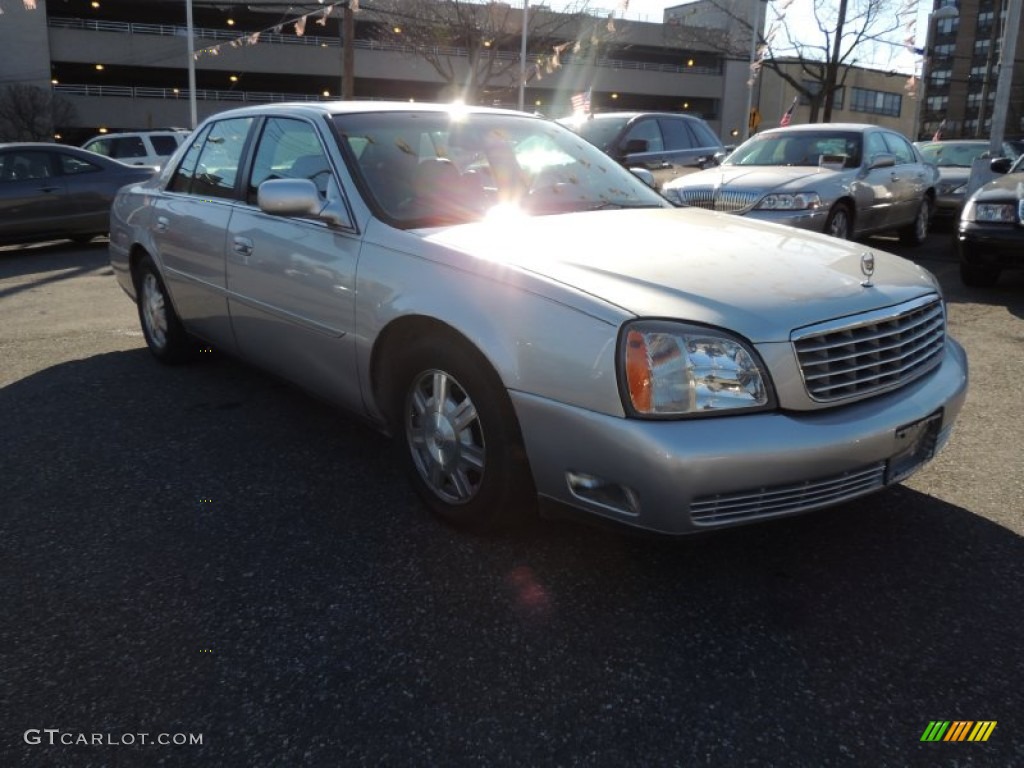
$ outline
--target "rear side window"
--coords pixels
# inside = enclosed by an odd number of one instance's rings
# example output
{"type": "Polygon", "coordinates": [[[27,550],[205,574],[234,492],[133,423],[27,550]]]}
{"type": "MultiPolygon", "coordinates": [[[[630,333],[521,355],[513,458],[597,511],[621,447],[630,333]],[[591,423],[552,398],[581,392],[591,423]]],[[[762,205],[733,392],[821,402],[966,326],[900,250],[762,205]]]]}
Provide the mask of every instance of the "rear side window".
{"type": "Polygon", "coordinates": [[[889,146],[889,150],[892,154],[896,155],[900,163],[915,163],[917,160],[913,149],[909,142],[902,137],[891,133],[884,133],[885,143],[889,146]]]}
{"type": "Polygon", "coordinates": [[[235,196],[236,181],[244,152],[245,144],[253,118],[234,118],[213,123],[189,148],[168,185],[168,190],[212,198],[231,198],[235,196]]]}
{"type": "Polygon", "coordinates": [[[97,165],[74,156],[63,154],[59,154],[60,167],[62,175],[77,175],[87,173],[97,172],[101,170],[97,165]]]}
{"type": "Polygon", "coordinates": [[[721,147],[721,142],[707,124],[699,120],[691,120],[687,122],[687,127],[695,133],[698,147],[721,147]]]}
{"type": "Polygon", "coordinates": [[[691,149],[695,146],[693,137],[687,129],[686,121],[680,119],[664,118],[659,118],[660,125],[664,138],[665,147],[670,151],[691,149]]]}
{"type": "Polygon", "coordinates": [[[152,144],[157,155],[163,156],[172,154],[177,149],[178,143],[175,137],[166,135],[153,135],[149,137],[152,144]]]}
{"type": "Polygon", "coordinates": [[[113,139],[112,143],[110,156],[116,159],[143,157],[148,154],[144,143],[140,137],[136,136],[127,136],[113,139]]]}
{"type": "Polygon", "coordinates": [[[107,139],[98,139],[87,143],[84,147],[85,149],[105,156],[111,156],[111,140],[107,139]]]}

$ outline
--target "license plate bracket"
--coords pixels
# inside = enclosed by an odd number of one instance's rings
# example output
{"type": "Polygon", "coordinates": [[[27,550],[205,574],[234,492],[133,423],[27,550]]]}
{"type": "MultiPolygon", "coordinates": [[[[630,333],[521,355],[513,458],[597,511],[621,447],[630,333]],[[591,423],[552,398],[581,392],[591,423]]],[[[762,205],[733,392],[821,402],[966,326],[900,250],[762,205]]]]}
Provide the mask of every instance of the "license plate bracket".
{"type": "Polygon", "coordinates": [[[899,427],[895,431],[894,436],[898,446],[898,451],[889,461],[887,471],[886,484],[899,482],[910,475],[935,455],[941,428],[943,412],[940,410],[924,418],[899,427]]]}

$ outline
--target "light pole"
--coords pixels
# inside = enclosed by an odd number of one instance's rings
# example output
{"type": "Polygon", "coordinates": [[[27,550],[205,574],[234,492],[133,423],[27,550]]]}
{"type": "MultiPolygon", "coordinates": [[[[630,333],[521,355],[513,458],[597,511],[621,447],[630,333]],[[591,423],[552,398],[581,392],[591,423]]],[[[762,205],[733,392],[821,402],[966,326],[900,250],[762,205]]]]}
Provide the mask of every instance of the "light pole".
{"type": "Polygon", "coordinates": [[[993,156],[1001,155],[1014,69],[1018,33],[1021,15],[1021,0],[1010,0],[1000,53],[1000,71],[997,85],[992,122],[992,128],[990,140],[990,150],[993,156]]]}
{"type": "Polygon", "coordinates": [[[523,112],[525,103],[526,56],[527,46],[528,22],[529,0],[524,0],[523,6],[522,17],[521,47],[520,54],[520,72],[518,94],[518,109],[523,112]]]}
{"type": "Polygon", "coordinates": [[[764,25],[761,8],[767,8],[768,0],[760,0],[754,6],[754,18],[751,29],[750,64],[748,82],[746,112],[742,134],[743,142],[750,137],[750,130],[751,116],[753,105],[753,88],[755,79],[760,78],[760,71],[755,75],[755,66],[757,62],[757,42],[764,25]]]}
{"type": "Polygon", "coordinates": [[[955,5],[945,5],[934,10],[928,15],[926,25],[925,42],[923,53],[920,91],[915,108],[913,129],[914,133],[913,140],[919,140],[921,132],[922,105],[926,98],[927,88],[928,68],[932,47],[931,43],[933,22],[938,20],[955,18],[959,16],[955,5]]]}
{"type": "Polygon", "coordinates": [[[186,0],[187,30],[188,73],[189,85],[190,113],[190,127],[194,130],[197,125],[197,106],[194,43],[193,15],[192,0],[186,0]]]}

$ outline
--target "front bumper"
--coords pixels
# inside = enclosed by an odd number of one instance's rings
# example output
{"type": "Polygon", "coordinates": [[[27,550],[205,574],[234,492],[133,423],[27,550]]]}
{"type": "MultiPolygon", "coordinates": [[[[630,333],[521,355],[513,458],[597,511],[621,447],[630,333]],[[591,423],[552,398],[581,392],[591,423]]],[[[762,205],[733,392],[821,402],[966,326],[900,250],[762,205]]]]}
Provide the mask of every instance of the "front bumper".
{"type": "Polygon", "coordinates": [[[899,430],[937,414],[936,452],[948,438],[966,396],[969,367],[964,349],[950,338],[942,364],[930,374],[897,391],[846,406],[811,412],[778,412],[673,421],[648,421],[609,416],[519,392],[512,394],[539,496],[638,528],[666,534],[684,534],[827,507],[876,490],[904,478],[919,467],[897,459],[908,450],[908,437],[899,430]],[[595,502],[571,487],[570,479],[583,475],[625,490],[622,496],[636,502],[629,508],[595,502]]]}
{"type": "Polygon", "coordinates": [[[754,209],[743,214],[746,218],[766,222],[784,225],[817,232],[824,232],[826,221],[828,217],[828,209],[823,209],[796,211],[767,211],[754,209]]]}
{"type": "Polygon", "coordinates": [[[1024,227],[1014,224],[981,224],[961,221],[958,226],[956,241],[958,255],[961,262],[974,265],[1004,268],[1024,268],[1024,227]]]}

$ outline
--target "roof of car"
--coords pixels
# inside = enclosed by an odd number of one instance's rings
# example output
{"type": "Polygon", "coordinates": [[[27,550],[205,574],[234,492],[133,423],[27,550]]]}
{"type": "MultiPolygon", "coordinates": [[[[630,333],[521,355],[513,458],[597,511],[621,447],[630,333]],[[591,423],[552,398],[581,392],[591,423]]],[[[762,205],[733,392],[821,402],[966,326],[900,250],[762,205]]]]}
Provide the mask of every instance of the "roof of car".
{"type": "Polygon", "coordinates": [[[862,132],[871,129],[889,130],[892,132],[897,132],[886,128],[872,124],[864,123],[811,123],[807,124],[802,124],[773,127],[760,132],[761,133],[794,132],[848,131],[849,132],[862,132]]]}
{"type": "MultiPolygon", "coordinates": [[[[235,115],[254,114],[266,114],[280,112],[291,114],[298,112],[323,115],[392,112],[441,112],[463,111],[476,114],[500,114],[538,117],[530,113],[507,109],[450,103],[391,101],[351,100],[351,101],[299,102],[284,102],[236,108],[228,112],[235,115]]],[[[221,117],[226,113],[221,111],[216,117],[221,117]]]]}

